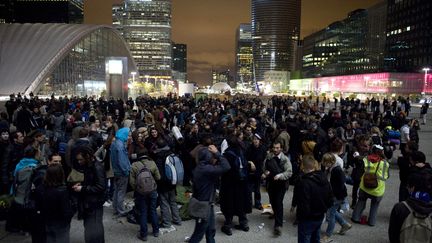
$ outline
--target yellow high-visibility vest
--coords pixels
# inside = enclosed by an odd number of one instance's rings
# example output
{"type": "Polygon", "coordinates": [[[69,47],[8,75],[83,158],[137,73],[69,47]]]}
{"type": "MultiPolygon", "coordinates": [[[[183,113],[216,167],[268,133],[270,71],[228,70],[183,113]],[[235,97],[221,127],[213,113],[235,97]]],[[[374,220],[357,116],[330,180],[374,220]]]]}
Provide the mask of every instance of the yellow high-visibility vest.
{"type": "Polygon", "coordinates": [[[360,187],[362,190],[370,195],[374,196],[379,197],[383,196],[385,191],[385,182],[389,177],[389,163],[385,160],[380,160],[382,161],[376,163],[372,163],[365,157],[363,160],[364,164],[365,172],[373,173],[377,170],[378,185],[377,187],[372,189],[371,188],[367,188],[364,186],[363,179],[363,175],[361,179],[360,187]],[[379,166],[378,171],[377,168],[378,164],[379,166]]]}

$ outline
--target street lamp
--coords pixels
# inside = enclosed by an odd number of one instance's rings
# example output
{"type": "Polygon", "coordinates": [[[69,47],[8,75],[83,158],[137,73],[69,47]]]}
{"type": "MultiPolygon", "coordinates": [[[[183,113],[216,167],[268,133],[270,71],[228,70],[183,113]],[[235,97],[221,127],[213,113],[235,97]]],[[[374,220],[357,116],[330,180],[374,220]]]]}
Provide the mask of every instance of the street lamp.
{"type": "Polygon", "coordinates": [[[427,75],[430,70],[430,68],[423,68],[422,70],[425,72],[424,79],[423,92],[426,93],[427,79],[427,75]]]}
{"type": "Polygon", "coordinates": [[[135,75],[138,73],[134,71],[135,72],[131,72],[133,84],[135,81],[135,75]]]}

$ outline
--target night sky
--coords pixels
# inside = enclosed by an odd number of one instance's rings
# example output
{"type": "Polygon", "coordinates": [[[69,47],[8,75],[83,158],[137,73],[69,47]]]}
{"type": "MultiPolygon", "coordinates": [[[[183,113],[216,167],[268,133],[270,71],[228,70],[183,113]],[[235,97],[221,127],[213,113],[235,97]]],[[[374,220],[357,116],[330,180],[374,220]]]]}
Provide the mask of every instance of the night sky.
{"type": "MultiPolygon", "coordinates": [[[[211,69],[224,69],[228,68],[233,69],[235,58],[235,33],[237,28],[240,23],[246,23],[250,22],[250,15],[251,9],[250,4],[251,0],[173,0],[172,15],[172,40],[177,43],[184,43],[188,45],[188,79],[193,82],[197,82],[200,84],[207,84],[211,79],[211,69]]],[[[350,11],[360,8],[367,8],[384,0],[302,0],[301,36],[303,37],[327,26],[333,22],[345,18],[350,11]]],[[[100,5],[109,4],[109,0],[86,0],[86,7],[90,15],[86,16],[86,23],[110,23],[111,19],[111,13],[103,12],[100,5]],[[98,7],[92,8],[92,5],[99,5],[98,7]]],[[[121,2],[121,0],[112,0],[115,2],[121,2]]]]}

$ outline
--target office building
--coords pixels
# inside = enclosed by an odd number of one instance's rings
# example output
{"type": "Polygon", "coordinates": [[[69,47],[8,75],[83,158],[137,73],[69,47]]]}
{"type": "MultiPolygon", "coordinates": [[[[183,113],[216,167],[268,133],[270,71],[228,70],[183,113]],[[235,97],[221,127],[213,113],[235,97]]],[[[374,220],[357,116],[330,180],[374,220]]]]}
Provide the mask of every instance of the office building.
{"type": "Polygon", "coordinates": [[[162,85],[162,80],[172,80],[172,54],[171,31],[171,0],[154,0],[150,1],[130,0],[125,0],[121,6],[117,5],[113,7],[113,21],[114,25],[122,34],[127,43],[129,44],[130,50],[136,62],[141,80],[145,79],[150,80],[157,85],[162,85]]]}
{"type": "Polygon", "coordinates": [[[0,5],[0,21],[4,21],[6,23],[72,23],[78,24],[83,23],[83,0],[4,0],[0,5]],[[4,12],[2,8],[7,8],[4,12]]]}
{"type": "Polygon", "coordinates": [[[408,72],[421,72],[424,67],[431,67],[432,63],[432,1],[428,0],[388,0],[387,29],[387,35],[385,55],[385,67],[387,71],[408,72]]]}
{"type": "Polygon", "coordinates": [[[255,87],[253,80],[253,62],[252,39],[252,33],[251,24],[240,24],[236,32],[236,59],[235,66],[236,70],[235,81],[237,85],[241,85],[246,88],[255,87]]]}
{"type": "Polygon", "coordinates": [[[386,4],[379,4],[369,9],[360,9],[350,12],[346,19],[332,23],[327,27],[304,38],[303,45],[303,66],[302,71],[303,77],[314,77],[344,75],[377,72],[383,69],[383,59],[385,36],[384,23],[386,4]]]}
{"type": "Polygon", "coordinates": [[[287,82],[289,80],[282,80],[286,77],[289,77],[289,72],[294,70],[295,48],[299,39],[300,31],[301,0],[252,0],[252,22],[253,54],[254,70],[256,82],[260,83],[264,82],[268,84],[283,82],[287,82]]]}
{"type": "Polygon", "coordinates": [[[179,44],[173,43],[172,48],[173,48],[172,52],[173,56],[172,61],[173,59],[172,70],[173,80],[179,81],[182,82],[186,82],[187,78],[187,45],[185,44],[179,44]]]}

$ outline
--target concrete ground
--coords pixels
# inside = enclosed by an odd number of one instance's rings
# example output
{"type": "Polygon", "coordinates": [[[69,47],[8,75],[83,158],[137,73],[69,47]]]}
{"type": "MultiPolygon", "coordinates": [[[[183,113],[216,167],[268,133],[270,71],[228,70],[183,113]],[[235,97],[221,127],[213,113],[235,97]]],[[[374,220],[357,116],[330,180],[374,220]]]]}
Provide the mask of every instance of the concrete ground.
{"type": "MultiPolygon", "coordinates": [[[[272,242],[297,242],[297,228],[292,223],[294,219],[294,215],[289,213],[292,196],[292,186],[290,188],[284,199],[284,218],[286,222],[283,227],[283,232],[282,236],[275,238],[272,233],[273,227],[273,221],[266,216],[262,215],[260,211],[256,210],[248,216],[250,228],[250,232],[245,232],[233,230],[233,236],[227,236],[219,230],[222,225],[224,220],[223,215],[216,215],[216,222],[217,227],[216,242],[236,243],[243,242],[253,243],[272,242]],[[257,227],[264,223],[264,228],[261,230],[257,227]]],[[[368,243],[383,243],[388,242],[388,228],[390,213],[393,206],[398,201],[399,173],[396,166],[390,170],[390,177],[386,184],[386,191],[379,208],[377,223],[375,227],[355,224],[351,230],[347,232],[345,236],[334,235],[333,242],[368,243]]],[[[138,242],[136,235],[139,227],[125,222],[121,222],[112,219],[112,208],[105,208],[104,222],[106,242],[120,242],[124,243],[131,242],[138,242]]],[[[194,221],[185,221],[182,226],[177,227],[176,231],[162,235],[158,238],[148,237],[148,242],[183,242],[185,238],[191,234],[194,228],[194,221]]],[[[432,148],[429,143],[432,142],[432,125],[422,126],[419,134],[420,138],[420,148],[426,155],[429,160],[432,155],[432,148]]],[[[0,242],[10,243],[23,242],[31,242],[31,237],[5,232],[4,227],[5,221],[0,222],[0,242]]],[[[71,242],[74,243],[84,242],[83,226],[82,221],[77,221],[75,217],[72,222],[70,233],[71,242]]],[[[263,203],[268,203],[267,193],[263,192],[263,203]]],[[[414,108],[413,117],[418,117],[418,108],[414,108]]],[[[352,211],[348,211],[345,216],[347,220],[350,218],[352,211]]],[[[368,215],[369,202],[364,213],[368,215]]],[[[349,195],[351,192],[351,186],[348,186],[349,195]]],[[[340,226],[336,226],[335,231],[336,233],[340,226]]],[[[326,226],[324,223],[322,230],[325,230],[326,226]]],[[[395,159],[400,153],[395,153],[395,159]]],[[[220,210],[217,207],[216,212],[220,210]]]]}

